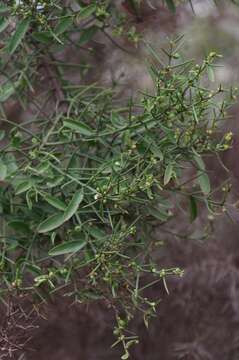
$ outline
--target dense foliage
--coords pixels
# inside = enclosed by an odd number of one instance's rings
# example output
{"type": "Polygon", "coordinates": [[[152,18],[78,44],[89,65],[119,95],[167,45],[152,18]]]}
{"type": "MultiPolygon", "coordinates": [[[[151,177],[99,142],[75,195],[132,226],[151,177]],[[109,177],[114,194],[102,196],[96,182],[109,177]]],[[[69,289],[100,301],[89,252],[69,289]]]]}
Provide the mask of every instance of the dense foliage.
{"type": "MultiPolygon", "coordinates": [[[[189,207],[185,221],[195,221],[200,207],[205,206],[213,213],[220,212],[224,204],[224,196],[219,200],[214,195],[202,156],[215,155],[231,146],[232,133],[220,135],[220,124],[227,116],[226,110],[235,97],[234,90],[207,86],[206,78],[214,82],[214,62],[219,56],[212,51],[200,65],[180,56],[181,37],[172,40],[160,56],[148,45],[148,68],[154,84],[154,90],[133,98],[122,104],[112,89],[106,89],[97,84],[72,83],[64,72],[71,64],[55,60],[54,54],[73,43],[76,49],[88,44],[98,32],[114,37],[125,36],[131,41],[138,43],[141,37],[133,27],[127,28],[127,14],[119,14],[112,2],[94,1],[89,4],[80,0],[76,8],[59,1],[11,1],[1,7],[0,31],[3,35],[2,49],[0,102],[2,122],[11,126],[9,133],[1,130],[0,177],[2,185],[0,191],[1,217],[1,298],[12,292],[19,294],[32,294],[33,298],[40,301],[59,291],[77,301],[104,299],[116,312],[115,334],[124,347],[123,360],[129,357],[128,347],[137,342],[137,335],[127,334],[127,325],[137,309],[142,312],[146,326],[150,317],[154,315],[159,299],[149,299],[145,294],[146,289],[158,282],[163,282],[167,292],[166,278],[170,275],[182,275],[182,270],[177,268],[162,269],[156,258],[162,244],[154,229],[174,220],[182,208],[189,207]],[[19,103],[27,119],[19,123],[9,119],[7,109],[12,102],[19,103]],[[45,77],[47,85],[40,80],[45,77]]],[[[76,68],[87,72],[87,64],[83,63],[76,68]]],[[[166,1],[169,8],[174,11],[174,1],[166,1]]],[[[137,12],[136,1],[127,4],[137,12]]]]}

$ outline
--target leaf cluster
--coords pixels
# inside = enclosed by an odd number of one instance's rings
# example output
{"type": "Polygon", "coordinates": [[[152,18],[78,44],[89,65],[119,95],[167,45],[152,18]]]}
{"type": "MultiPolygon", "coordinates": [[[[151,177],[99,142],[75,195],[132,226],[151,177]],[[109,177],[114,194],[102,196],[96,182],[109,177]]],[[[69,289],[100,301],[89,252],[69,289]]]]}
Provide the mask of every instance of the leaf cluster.
{"type": "MultiPolygon", "coordinates": [[[[1,296],[10,292],[28,293],[39,300],[43,300],[59,291],[77,301],[104,299],[115,309],[117,322],[115,334],[123,345],[125,353],[122,358],[127,359],[129,355],[128,347],[138,342],[136,336],[128,336],[127,325],[136,311],[142,311],[146,327],[150,317],[154,315],[159,299],[147,299],[146,293],[148,288],[158,282],[162,282],[167,292],[166,276],[183,274],[179,268],[162,269],[155,255],[161,249],[154,232],[155,228],[172,222],[177,216],[185,199],[189,204],[189,217],[193,222],[198,215],[198,209],[203,203],[213,212],[219,212],[225,200],[215,200],[204,160],[204,155],[213,155],[230,148],[232,140],[232,134],[220,135],[220,125],[227,116],[226,111],[236,96],[233,90],[205,87],[205,76],[214,81],[214,63],[219,55],[211,52],[200,65],[179,55],[180,37],[170,42],[169,48],[162,50],[167,62],[163,62],[149,45],[148,67],[154,84],[154,92],[141,94],[138,99],[129,98],[127,104],[122,106],[117,99],[113,90],[94,85],[74,84],[63,75],[68,64],[57,62],[54,58],[55,51],[63,48],[72,40],[69,35],[77,31],[79,17],[81,25],[78,46],[88,42],[99,31],[103,31],[113,15],[109,12],[110,2],[94,2],[86,7],[81,1],[79,13],[60,7],[57,1],[29,5],[29,1],[23,1],[19,6],[13,5],[11,16],[17,18],[15,31],[8,33],[8,25],[1,25],[5,35],[2,62],[0,68],[2,76],[0,97],[2,121],[10,124],[12,128],[9,134],[0,133],[1,141],[6,136],[7,140],[0,153],[0,178],[2,185],[0,192],[2,231],[0,240],[1,262],[1,296]],[[34,106],[30,119],[20,124],[10,122],[3,108],[12,99],[19,101],[25,111],[34,106]],[[39,67],[43,68],[54,88],[47,89],[41,97],[34,96],[37,85],[39,67]],[[45,111],[45,104],[49,101],[52,111],[45,111]]],[[[173,10],[174,2],[168,1],[168,6],[173,10]]]]}

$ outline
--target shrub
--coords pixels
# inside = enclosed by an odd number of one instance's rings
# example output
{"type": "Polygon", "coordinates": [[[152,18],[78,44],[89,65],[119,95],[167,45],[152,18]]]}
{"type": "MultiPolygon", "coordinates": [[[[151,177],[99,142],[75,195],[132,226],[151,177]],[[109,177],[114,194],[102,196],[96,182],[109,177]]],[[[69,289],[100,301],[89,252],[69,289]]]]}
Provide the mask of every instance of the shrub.
{"type": "MultiPolygon", "coordinates": [[[[64,69],[69,64],[57,62],[54,58],[55,52],[71,42],[71,35],[80,29],[79,44],[87,43],[96,33],[118,21],[120,17],[115,18],[114,6],[108,8],[104,2],[94,2],[87,6],[80,2],[81,7],[76,12],[56,1],[32,3],[28,1],[23,1],[16,5],[0,10],[9,17],[2,17],[1,26],[5,36],[1,66],[1,90],[0,97],[3,122],[10,123],[11,127],[6,144],[1,148],[0,176],[2,183],[0,194],[2,222],[1,247],[1,293],[2,299],[10,293],[31,295],[37,301],[41,301],[60,292],[76,301],[82,302],[103,299],[115,310],[116,318],[115,335],[124,348],[123,360],[129,357],[129,347],[138,342],[137,335],[127,333],[127,325],[136,311],[141,311],[147,327],[149,318],[154,315],[160,299],[151,299],[146,296],[146,289],[158,282],[163,282],[167,292],[166,278],[170,275],[183,275],[180,268],[161,269],[156,257],[162,243],[155,239],[154,227],[162,226],[176,218],[179,211],[187,202],[188,212],[185,221],[194,221],[203,203],[212,212],[220,212],[225,200],[215,198],[203,159],[203,155],[215,155],[231,146],[232,134],[220,135],[220,124],[226,117],[226,111],[235,97],[234,90],[205,87],[205,74],[213,81],[214,62],[219,55],[211,52],[200,65],[179,55],[180,37],[173,40],[163,52],[167,63],[162,61],[148,44],[148,67],[154,83],[154,92],[141,94],[139,98],[129,98],[127,104],[122,105],[117,99],[113,89],[105,89],[96,84],[72,84],[65,75],[64,69]],[[4,111],[12,100],[18,101],[27,115],[27,120],[20,123],[12,122],[4,111]],[[47,86],[37,84],[41,76],[46,76],[47,86]],[[41,85],[44,91],[38,92],[41,85]]],[[[167,1],[168,6],[172,8],[173,2],[167,1]]],[[[6,135],[1,131],[2,140],[6,135]]]]}

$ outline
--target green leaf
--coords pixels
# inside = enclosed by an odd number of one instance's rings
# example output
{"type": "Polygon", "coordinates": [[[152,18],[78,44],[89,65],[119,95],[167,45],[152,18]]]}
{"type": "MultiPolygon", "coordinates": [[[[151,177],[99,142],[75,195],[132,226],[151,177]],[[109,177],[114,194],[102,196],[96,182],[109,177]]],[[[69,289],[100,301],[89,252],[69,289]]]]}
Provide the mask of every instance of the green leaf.
{"type": "Polygon", "coordinates": [[[214,82],[215,80],[215,76],[214,71],[212,67],[212,66],[209,65],[207,68],[208,77],[211,82],[214,82]]]}
{"type": "Polygon", "coordinates": [[[175,0],[166,0],[166,3],[169,10],[175,13],[176,11],[176,7],[174,1],[175,0]]]}
{"type": "Polygon", "coordinates": [[[40,163],[35,169],[38,174],[43,174],[47,172],[49,175],[49,171],[48,171],[50,167],[51,164],[50,161],[44,161],[40,163]]]}
{"type": "Polygon", "coordinates": [[[6,29],[9,24],[9,22],[5,17],[1,17],[0,20],[0,32],[2,32],[6,29]]]}
{"type": "Polygon", "coordinates": [[[189,198],[190,202],[190,219],[192,223],[197,217],[198,212],[197,209],[197,204],[194,196],[191,195],[189,198]]]}
{"type": "Polygon", "coordinates": [[[0,130],[0,140],[1,142],[4,138],[6,133],[5,130],[0,130]]]}
{"type": "Polygon", "coordinates": [[[208,175],[205,173],[200,172],[197,174],[199,174],[198,178],[198,182],[201,188],[202,192],[206,195],[208,195],[209,194],[211,190],[210,181],[208,175]]]}
{"type": "Polygon", "coordinates": [[[16,186],[15,193],[17,195],[18,195],[22,193],[27,191],[28,190],[32,187],[32,181],[24,181],[20,183],[16,186]]]}
{"type": "Polygon", "coordinates": [[[62,225],[65,221],[64,218],[64,214],[62,213],[58,213],[49,217],[40,224],[38,228],[38,232],[41,233],[45,233],[53,230],[57,228],[62,225]]]}
{"type": "Polygon", "coordinates": [[[162,152],[159,148],[159,147],[153,145],[151,148],[151,150],[155,157],[160,159],[160,161],[162,161],[164,157],[163,153],[162,152]]]}
{"type": "Polygon", "coordinates": [[[65,210],[65,212],[63,213],[58,213],[53,215],[49,217],[45,220],[39,225],[38,230],[39,233],[43,233],[51,231],[61,226],[62,225],[72,217],[76,212],[79,206],[83,199],[83,192],[80,191],[75,194],[65,210]]]}
{"type": "Polygon", "coordinates": [[[96,34],[99,29],[97,26],[94,25],[90,27],[82,30],[81,33],[80,39],[79,40],[79,44],[82,45],[83,45],[92,39],[95,34],[96,34]]]}
{"type": "Polygon", "coordinates": [[[64,255],[65,254],[74,253],[82,249],[86,245],[86,241],[84,240],[79,241],[79,240],[77,241],[72,241],[66,242],[56,246],[49,251],[49,255],[52,256],[64,255]]]}
{"type": "Polygon", "coordinates": [[[72,25],[73,19],[73,18],[69,16],[70,17],[66,17],[62,19],[61,18],[58,24],[57,24],[54,30],[54,33],[57,35],[59,35],[63,33],[72,25]]]}
{"type": "Polygon", "coordinates": [[[59,176],[57,177],[52,178],[54,179],[50,179],[46,182],[48,183],[46,184],[48,188],[53,188],[60,185],[63,181],[64,180],[64,176],[59,176]]]}
{"type": "Polygon", "coordinates": [[[51,33],[48,31],[42,31],[40,32],[33,32],[32,35],[33,39],[34,39],[44,44],[47,44],[52,41],[53,37],[51,33]]]}
{"type": "Polygon", "coordinates": [[[8,226],[15,230],[16,231],[24,234],[28,234],[30,233],[30,229],[28,225],[29,224],[27,224],[23,221],[17,220],[13,220],[8,223],[8,226]]]}
{"type": "Polygon", "coordinates": [[[73,154],[70,159],[67,167],[68,171],[71,171],[76,169],[79,168],[79,159],[77,155],[75,154],[73,154]]]}
{"type": "Polygon", "coordinates": [[[49,195],[44,195],[44,199],[51,205],[57,209],[64,211],[66,210],[66,205],[63,201],[56,197],[49,195]]]}
{"type": "Polygon", "coordinates": [[[85,18],[88,17],[94,13],[96,9],[96,4],[92,4],[88,6],[81,9],[79,15],[81,18],[85,18]]]}
{"type": "Polygon", "coordinates": [[[64,213],[64,221],[66,221],[70,219],[76,212],[79,206],[83,199],[84,195],[83,196],[83,191],[78,191],[73,197],[69,204],[68,205],[64,213]]]}
{"type": "Polygon", "coordinates": [[[107,236],[107,234],[101,229],[97,226],[96,226],[85,224],[84,226],[84,230],[86,230],[90,235],[96,239],[100,240],[101,239],[105,239],[107,236]]]}
{"type": "Polygon", "coordinates": [[[28,18],[23,20],[19,23],[18,24],[16,29],[8,44],[8,52],[12,55],[20,44],[24,37],[30,25],[30,19],[28,18]]]}
{"type": "Polygon", "coordinates": [[[201,156],[194,151],[194,159],[197,165],[200,170],[205,171],[205,165],[203,160],[201,156]]]}
{"type": "Polygon", "coordinates": [[[42,274],[41,269],[41,268],[35,265],[27,263],[25,263],[25,266],[31,273],[40,275],[42,274]]]}
{"type": "Polygon", "coordinates": [[[164,222],[168,220],[169,216],[168,212],[165,212],[165,211],[154,208],[148,208],[148,213],[152,216],[158,220],[162,221],[164,222]]]}
{"type": "Polygon", "coordinates": [[[164,185],[168,184],[171,179],[171,178],[173,174],[173,168],[172,163],[169,163],[166,168],[165,170],[164,179],[164,185]]]}
{"type": "Polygon", "coordinates": [[[70,129],[80,133],[80,134],[88,136],[92,136],[94,134],[92,129],[83,123],[79,121],[70,120],[66,120],[64,121],[63,122],[64,126],[70,129]]]}
{"type": "Polygon", "coordinates": [[[210,182],[208,175],[207,176],[205,165],[201,156],[195,153],[194,159],[197,164],[199,169],[198,173],[198,177],[197,179],[202,191],[205,195],[207,195],[209,194],[211,189],[210,182]]]}
{"type": "Polygon", "coordinates": [[[199,121],[198,118],[194,105],[192,106],[193,116],[195,121],[198,125],[199,121]]]}
{"type": "Polygon", "coordinates": [[[0,181],[6,180],[5,179],[7,175],[7,166],[1,162],[0,163],[0,181]]]}
{"type": "Polygon", "coordinates": [[[15,156],[14,155],[9,153],[5,157],[4,162],[7,167],[8,176],[14,175],[17,169],[18,169],[18,165],[17,165],[15,156]]]}
{"type": "Polygon", "coordinates": [[[10,96],[14,94],[16,89],[18,85],[18,83],[17,82],[13,83],[9,81],[0,86],[0,102],[3,102],[7,100],[10,96]]]}

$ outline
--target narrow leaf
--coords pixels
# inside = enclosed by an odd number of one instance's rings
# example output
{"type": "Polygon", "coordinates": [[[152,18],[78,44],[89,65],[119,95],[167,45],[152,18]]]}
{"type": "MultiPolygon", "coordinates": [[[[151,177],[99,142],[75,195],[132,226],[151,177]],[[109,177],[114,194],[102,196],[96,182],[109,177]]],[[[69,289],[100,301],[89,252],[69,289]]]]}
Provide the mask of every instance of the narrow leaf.
{"type": "Polygon", "coordinates": [[[2,32],[8,27],[9,23],[9,22],[6,18],[2,17],[0,19],[0,32],[2,32]]]}
{"type": "Polygon", "coordinates": [[[172,176],[173,172],[173,168],[172,163],[169,163],[166,168],[165,170],[164,179],[164,185],[168,184],[172,176]]]}
{"type": "Polygon", "coordinates": [[[66,210],[66,205],[63,201],[56,197],[49,195],[45,195],[44,198],[48,203],[57,209],[64,211],[66,210]]]}
{"type": "Polygon", "coordinates": [[[214,71],[212,67],[213,66],[209,66],[207,67],[208,77],[211,82],[214,82],[215,80],[215,76],[214,71]]]}
{"type": "Polygon", "coordinates": [[[9,228],[10,227],[16,231],[24,234],[28,234],[30,233],[30,229],[27,223],[23,221],[17,220],[13,220],[8,223],[9,228]]]}
{"type": "Polygon", "coordinates": [[[49,251],[49,255],[51,256],[55,256],[67,254],[76,252],[82,249],[86,245],[86,241],[85,240],[79,241],[79,240],[77,241],[72,241],[66,242],[56,246],[49,251]]]}
{"type": "Polygon", "coordinates": [[[153,145],[151,148],[151,150],[155,157],[160,159],[160,161],[162,161],[164,157],[163,153],[162,152],[159,148],[159,147],[153,145]]]}
{"type": "Polygon", "coordinates": [[[189,199],[190,201],[190,219],[192,223],[197,217],[197,212],[198,214],[197,208],[197,204],[194,196],[191,195],[189,199]]]}
{"type": "Polygon", "coordinates": [[[210,182],[208,175],[205,173],[199,172],[198,182],[201,188],[202,192],[206,195],[208,195],[209,194],[211,189],[210,182]]]}
{"type": "Polygon", "coordinates": [[[53,38],[51,33],[48,31],[42,31],[40,32],[34,32],[32,33],[32,37],[36,40],[44,44],[47,44],[52,41],[53,38]]]}
{"type": "Polygon", "coordinates": [[[61,19],[57,25],[54,30],[54,33],[57,35],[59,35],[65,32],[72,24],[72,19],[73,21],[72,17],[68,17],[61,19]]]}
{"type": "Polygon", "coordinates": [[[56,177],[53,179],[49,179],[47,182],[47,187],[49,188],[53,188],[60,185],[64,179],[64,176],[58,176],[60,177],[56,177]]]}
{"type": "Polygon", "coordinates": [[[69,120],[65,120],[63,123],[65,127],[69,128],[70,129],[80,133],[80,134],[88,136],[92,136],[93,134],[93,130],[89,127],[83,123],[79,121],[69,120]]]}
{"type": "Polygon", "coordinates": [[[153,208],[148,208],[148,213],[155,218],[159,220],[164,222],[168,220],[169,216],[167,212],[157,209],[153,208]]]}
{"type": "Polygon", "coordinates": [[[1,142],[4,138],[6,133],[5,130],[0,130],[0,140],[1,142]]]}
{"type": "Polygon", "coordinates": [[[22,20],[18,25],[13,36],[11,38],[8,44],[8,52],[12,55],[20,44],[24,37],[29,27],[30,23],[30,19],[27,18],[27,19],[22,20]]]}
{"type": "Polygon", "coordinates": [[[75,194],[70,202],[67,207],[64,213],[64,221],[66,221],[70,219],[76,212],[79,206],[83,199],[83,193],[84,192],[80,191],[75,194]]]}
{"type": "Polygon", "coordinates": [[[202,158],[199,154],[195,153],[194,159],[197,164],[197,165],[200,170],[205,171],[205,166],[204,162],[202,158]]]}
{"type": "Polygon", "coordinates": [[[49,170],[51,164],[50,161],[44,161],[40,163],[36,168],[37,173],[40,174],[46,173],[48,171],[48,175],[49,173],[48,169],[49,170]]]}
{"type": "Polygon", "coordinates": [[[0,181],[2,181],[6,178],[7,174],[7,166],[1,162],[0,165],[0,181]]]}
{"type": "Polygon", "coordinates": [[[207,195],[209,194],[211,189],[210,185],[210,181],[208,175],[207,176],[205,165],[203,160],[201,156],[195,153],[194,159],[197,164],[199,169],[198,174],[198,179],[197,179],[201,189],[204,194],[207,195]]]}
{"type": "Polygon", "coordinates": [[[12,95],[13,95],[18,85],[18,83],[16,83],[6,82],[0,86],[0,102],[4,102],[5,101],[12,95]]]}
{"type": "Polygon", "coordinates": [[[198,124],[199,122],[198,118],[194,105],[192,107],[193,112],[193,116],[196,123],[198,124]]]}
{"type": "Polygon", "coordinates": [[[22,193],[27,191],[28,190],[32,187],[32,182],[30,181],[23,181],[22,183],[18,184],[15,190],[15,194],[18,195],[22,193]]]}
{"type": "Polygon", "coordinates": [[[96,8],[96,4],[92,4],[86,7],[82,8],[79,14],[80,17],[83,18],[89,17],[91,15],[95,12],[96,8]]]}
{"type": "Polygon", "coordinates": [[[105,239],[107,236],[107,234],[101,229],[97,226],[89,225],[85,224],[84,226],[84,230],[88,230],[87,231],[90,235],[96,239],[100,240],[101,239],[105,239]]]}
{"type": "Polygon", "coordinates": [[[79,41],[79,44],[82,45],[86,43],[91,40],[98,30],[99,28],[96,26],[94,25],[90,27],[85,29],[82,29],[81,34],[79,41]]]}
{"type": "Polygon", "coordinates": [[[53,230],[57,228],[63,224],[64,222],[64,214],[62,213],[58,213],[51,216],[45,220],[39,225],[38,230],[39,233],[45,233],[53,230]]]}

